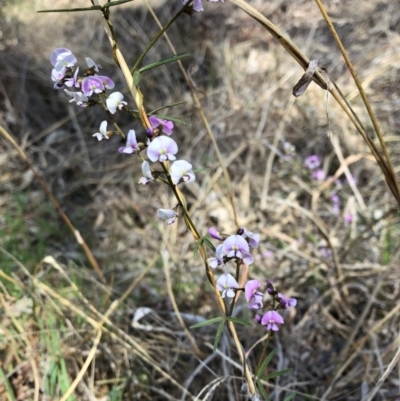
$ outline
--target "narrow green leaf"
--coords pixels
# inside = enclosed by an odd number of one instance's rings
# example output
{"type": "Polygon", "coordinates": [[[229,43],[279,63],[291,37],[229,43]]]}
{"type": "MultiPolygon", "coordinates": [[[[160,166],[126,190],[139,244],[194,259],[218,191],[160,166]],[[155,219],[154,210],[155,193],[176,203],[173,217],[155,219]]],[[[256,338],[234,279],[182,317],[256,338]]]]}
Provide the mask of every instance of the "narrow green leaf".
{"type": "Polygon", "coordinates": [[[168,108],[179,105],[187,103],[187,101],[183,101],[174,103],[164,106],[163,106],[152,111],[147,114],[151,115],[157,112],[165,109],[168,108]]]}
{"type": "Polygon", "coordinates": [[[291,371],[292,369],[290,368],[288,369],[286,369],[276,372],[266,375],[262,376],[261,379],[264,380],[269,380],[273,378],[281,376],[291,371]]]}
{"type": "Polygon", "coordinates": [[[103,7],[95,5],[97,6],[85,7],[80,8],[62,9],[58,9],[40,10],[36,12],[38,13],[52,13],[67,12],[71,12],[90,11],[101,11],[103,7]]]}
{"type": "Polygon", "coordinates": [[[153,114],[155,117],[168,120],[182,124],[188,126],[189,124],[183,120],[182,120],[178,118],[167,116],[157,114],[153,114]]]}
{"type": "Polygon", "coordinates": [[[211,325],[213,324],[221,321],[225,319],[222,317],[216,317],[200,323],[190,326],[190,329],[195,328],[203,327],[204,326],[211,325]]]}
{"type": "Polygon", "coordinates": [[[234,323],[241,324],[243,325],[252,327],[253,325],[253,324],[247,321],[237,318],[229,316],[225,318],[228,320],[234,323]]]}
{"type": "Polygon", "coordinates": [[[262,363],[259,368],[257,372],[256,371],[256,376],[258,376],[258,377],[263,373],[270,362],[275,355],[277,353],[278,349],[274,349],[266,358],[262,363]]]}
{"type": "Polygon", "coordinates": [[[263,384],[258,380],[257,379],[256,383],[259,390],[265,401],[270,401],[270,399],[264,388],[263,384]]]}
{"type": "Polygon", "coordinates": [[[194,256],[196,256],[200,247],[202,244],[204,240],[204,239],[202,236],[197,242],[196,240],[194,252],[194,256]]]}
{"type": "Polygon", "coordinates": [[[150,64],[139,69],[140,72],[142,73],[149,70],[160,66],[168,63],[180,60],[191,56],[190,55],[189,53],[185,52],[185,53],[176,54],[172,56],[166,58],[150,64]]]}
{"type": "Polygon", "coordinates": [[[220,339],[222,335],[224,326],[225,324],[225,320],[222,320],[220,324],[217,331],[215,339],[213,348],[213,352],[215,352],[217,350],[220,339]]]}
{"type": "Polygon", "coordinates": [[[11,401],[15,401],[15,396],[11,385],[7,377],[4,372],[0,366],[0,380],[1,382],[4,386],[5,390],[7,393],[11,401]]]}
{"type": "Polygon", "coordinates": [[[216,248],[215,247],[207,237],[203,237],[203,241],[214,253],[216,250],[216,248]]]}
{"type": "Polygon", "coordinates": [[[139,71],[137,70],[135,70],[133,75],[134,85],[137,87],[139,85],[140,79],[140,75],[141,75],[139,71]]]}
{"type": "Polygon", "coordinates": [[[295,392],[294,392],[290,394],[283,400],[286,401],[290,401],[295,397],[297,393],[295,392]]]}

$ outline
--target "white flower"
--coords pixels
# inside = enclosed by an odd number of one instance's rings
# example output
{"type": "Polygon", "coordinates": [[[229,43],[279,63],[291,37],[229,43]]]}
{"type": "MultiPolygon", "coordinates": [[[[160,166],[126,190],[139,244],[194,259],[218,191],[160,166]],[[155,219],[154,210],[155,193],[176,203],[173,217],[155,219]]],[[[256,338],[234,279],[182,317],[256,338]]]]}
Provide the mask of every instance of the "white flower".
{"type": "Polygon", "coordinates": [[[101,67],[101,66],[95,63],[91,58],[87,57],[85,58],[88,68],[92,68],[92,66],[95,72],[99,72],[99,70],[101,67]]]}
{"type": "Polygon", "coordinates": [[[122,93],[118,92],[113,92],[115,93],[110,94],[106,101],[107,107],[111,114],[115,113],[117,109],[121,110],[126,104],[127,106],[127,102],[123,101],[123,97],[122,93]]]}
{"type": "Polygon", "coordinates": [[[166,209],[159,209],[157,212],[158,217],[162,219],[163,220],[165,220],[167,225],[173,224],[176,220],[176,218],[178,215],[174,210],[166,209]]]}
{"type": "Polygon", "coordinates": [[[142,169],[143,177],[141,177],[138,183],[140,184],[147,185],[149,182],[154,180],[150,167],[149,163],[147,161],[143,161],[142,165],[142,169]]]}
{"type": "Polygon", "coordinates": [[[80,92],[73,92],[66,89],[64,89],[64,92],[68,95],[72,97],[69,101],[70,102],[76,102],[78,106],[87,106],[88,98],[84,93],[80,92]]]}
{"type": "Polygon", "coordinates": [[[100,132],[93,134],[93,137],[95,137],[100,141],[103,139],[109,139],[109,137],[107,135],[107,121],[103,121],[100,126],[100,132]]]}
{"type": "Polygon", "coordinates": [[[192,170],[192,165],[186,161],[184,160],[176,160],[171,166],[171,178],[174,185],[177,185],[180,181],[182,178],[183,182],[191,182],[195,181],[195,176],[192,170]]]}

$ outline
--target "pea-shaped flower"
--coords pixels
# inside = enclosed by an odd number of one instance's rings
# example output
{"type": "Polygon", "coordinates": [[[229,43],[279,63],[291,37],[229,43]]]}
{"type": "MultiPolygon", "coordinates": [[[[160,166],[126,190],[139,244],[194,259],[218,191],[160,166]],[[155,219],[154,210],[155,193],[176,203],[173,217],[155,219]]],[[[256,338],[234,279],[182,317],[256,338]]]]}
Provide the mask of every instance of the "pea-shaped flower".
{"type": "Polygon", "coordinates": [[[235,295],[235,291],[232,289],[235,289],[239,288],[239,285],[235,278],[230,274],[226,273],[221,275],[218,279],[216,283],[218,289],[221,293],[222,298],[228,297],[232,299],[235,295]]]}
{"type": "Polygon", "coordinates": [[[66,68],[74,66],[77,61],[76,57],[75,57],[69,49],[65,48],[58,48],[53,51],[50,56],[51,65],[52,64],[56,71],[61,72],[65,71],[67,69],[66,68]]]}
{"type": "Polygon", "coordinates": [[[127,102],[123,101],[123,97],[122,93],[118,92],[114,92],[109,95],[109,96],[106,101],[107,107],[111,114],[113,114],[118,110],[116,109],[121,110],[126,104],[127,106],[127,102]]]}
{"type": "Polygon", "coordinates": [[[166,209],[159,209],[157,212],[158,217],[165,221],[167,225],[169,225],[173,224],[176,220],[176,217],[179,215],[174,210],[166,209]]]}
{"type": "Polygon", "coordinates": [[[264,294],[258,290],[261,285],[261,283],[257,280],[249,280],[245,285],[245,296],[246,300],[248,303],[248,308],[251,309],[261,309],[263,306],[263,298],[264,294]]]}
{"type": "Polygon", "coordinates": [[[131,154],[140,150],[136,139],[135,131],[130,129],[127,135],[127,139],[126,146],[122,147],[118,149],[119,153],[122,153],[131,154]]]}
{"type": "Polygon", "coordinates": [[[100,132],[93,134],[93,137],[95,137],[100,141],[103,139],[109,139],[108,135],[107,134],[107,121],[103,121],[100,126],[99,132],[100,130],[100,132]]]}
{"type": "Polygon", "coordinates": [[[85,95],[89,97],[94,93],[100,93],[104,91],[105,89],[104,85],[100,77],[94,76],[88,76],[90,77],[85,77],[82,82],[82,90],[85,95]]]}
{"type": "Polygon", "coordinates": [[[283,318],[282,317],[278,312],[274,311],[268,311],[268,312],[264,314],[261,320],[261,324],[266,326],[267,331],[268,330],[277,331],[279,330],[278,324],[283,324],[284,322],[283,318]]]}
{"type": "Polygon", "coordinates": [[[173,132],[174,125],[172,121],[161,119],[154,116],[149,116],[149,121],[153,129],[158,129],[163,133],[167,135],[171,135],[173,132]]]}
{"type": "Polygon", "coordinates": [[[249,252],[249,246],[246,240],[242,236],[238,235],[231,235],[223,243],[224,247],[224,251],[227,255],[228,258],[234,258],[242,259],[247,264],[253,264],[254,260],[253,256],[249,252]]]}
{"type": "Polygon", "coordinates": [[[147,155],[150,160],[154,162],[158,161],[163,162],[167,160],[174,160],[177,158],[174,156],[178,151],[178,147],[175,141],[168,137],[164,136],[161,136],[154,139],[149,145],[147,149],[147,155]]]}
{"type": "Polygon", "coordinates": [[[171,173],[170,171],[172,181],[174,185],[177,185],[181,180],[184,182],[191,182],[195,181],[195,176],[192,170],[192,165],[186,161],[182,160],[176,160],[171,166],[171,173]]]}
{"type": "Polygon", "coordinates": [[[154,181],[154,180],[150,166],[148,162],[147,161],[143,161],[142,165],[142,169],[143,177],[141,177],[138,183],[143,185],[147,185],[150,181],[154,181]]]}

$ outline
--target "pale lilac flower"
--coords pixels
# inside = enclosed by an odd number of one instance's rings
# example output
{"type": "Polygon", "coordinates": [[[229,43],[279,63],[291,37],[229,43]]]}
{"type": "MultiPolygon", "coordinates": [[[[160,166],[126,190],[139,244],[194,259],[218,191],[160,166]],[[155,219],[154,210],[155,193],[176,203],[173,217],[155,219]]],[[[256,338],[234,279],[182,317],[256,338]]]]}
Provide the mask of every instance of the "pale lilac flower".
{"type": "Polygon", "coordinates": [[[238,235],[231,235],[223,243],[224,247],[224,251],[230,259],[234,257],[241,259],[247,264],[253,264],[254,260],[253,256],[249,252],[249,246],[246,240],[242,236],[238,235]]]}
{"type": "Polygon", "coordinates": [[[71,96],[71,100],[70,98],[69,103],[76,102],[78,106],[83,107],[87,107],[88,98],[84,93],[80,92],[73,92],[66,89],[64,89],[64,91],[67,95],[71,96]]]}
{"type": "Polygon", "coordinates": [[[213,238],[219,240],[224,240],[224,236],[223,238],[219,232],[218,232],[216,228],[212,227],[211,226],[208,230],[209,235],[213,238]]]}
{"type": "Polygon", "coordinates": [[[304,163],[307,168],[311,170],[313,170],[319,167],[320,165],[320,159],[318,155],[312,155],[308,157],[307,157],[304,163]]]}
{"type": "Polygon", "coordinates": [[[135,131],[131,129],[129,131],[127,135],[127,139],[126,146],[118,148],[118,152],[121,153],[131,154],[140,150],[136,139],[135,131]]]}
{"type": "Polygon", "coordinates": [[[260,236],[259,234],[255,234],[249,231],[242,227],[243,230],[243,234],[241,234],[245,239],[249,239],[249,245],[254,249],[258,248],[258,245],[260,240],[260,236]]]}
{"type": "Polygon", "coordinates": [[[93,66],[93,71],[98,72],[99,72],[99,69],[102,68],[102,67],[94,62],[91,58],[87,57],[85,58],[88,68],[92,68],[93,66]]]}
{"type": "Polygon", "coordinates": [[[288,309],[293,306],[294,308],[297,304],[297,300],[295,298],[291,298],[287,299],[283,294],[279,293],[278,292],[278,297],[277,295],[280,305],[281,305],[286,309],[288,309]]]}
{"type": "Polygon", "coordinates": [[[111,114],[115,113],[117,109],[120,110],[125,106],[127,105],[127,102],[123,101],[123,97],[122,93],[118,92],[112,92],[106,100],[107,107],[111,114]]]}
{"type": "Polygon", "coordinates": [[[195,176],[192,170],[192,165],[186,161],[182,160],[178,160],[174,162],[173,162],[171,166],[171,170],[170,173],[173,184],[176,185],[182,180],[183,182],[187,182],[187,183],[195,181],[195,176]]]}
{"type": "Polygon", "coordinates": [[[80,85],[78,81],[78,77],[79,67],[77,67],[72,78],[69,78],[65,80],[65,85],[69,87],[73,87],[74,86],[78,88],[80,87],[80,85]]]}
{"type": "MultiPolygon", "coordinates": [[[[200,12],[204,10],[202,4],[201,0],[194,0],[192,4],[193,4],[193,10],[197,12],[200,12]]],[[[182,4],[185,5],[190,0],[182,0],[182,4]]]]}
{"type": "Polygon", "coordinates": [[[319,181],[323,181],[325,178],[325,173],[323,169],[318,169],[314,171],[313,171],[311,175],[312,179],[319,181]]]}
{"type": "Polygon", "coordinates": [[[211,258],[210,258],[206,261],[208,262],[210,267],[212,268],[216,268],[224,265],[223,257],[224,255],[223,244],[217,245],[215,257],[211,258]]]}
{"type": "Polygon", "coordinates": [[[168,137],[164,136],[161,136],[154,139],[150,144],[147,149],[147,155],[150,160],[154,162],[157,161],[163,162],[167,160],[174,160],[177,158],[173,155],[178,152],[178,147],[175,141],[168,137]]]}
{"type": "Polygon", "coordinates": [[[153,129],[154,129],[158,128],[161,132],[167,135],[171,135],[173,133],[174,125],[172,121],[161,119],[154,116],[149,116],[149,121],[153,129]]]}
{"type": "Polygon", "coordinates": [[[169,225],[173,224],[176,220],[176,218],[178,215],[174,210],[166,209],[159,209],[157,212],[158,217],[166,221],[166,224],[169,225]]]}
{"type": "Polygon", "coordinates": [[[107,122],[106,120],[102,122],[100,126],[99,132],[92,135],[94,137],[95,137],[100,141],[103,139],[109,139],[108,135],[107,134],[107,122]]]}
{"type": "Polygon", "coordinates": [[[53,82],[55,82],[54,87],[54,89],[61,89],[64,87],[64,83],[63,80],[65,76],[65,73],[61,71],[61,72],[53,68],[52,70],[51,77],[53,82]]]}
{"type": "Polygon", "coordinates": [[[103,84],[105,88],[109,89],[113,89],[115,86],[115,84],[113,80],[106,76],[95,76],[100,79],[103,84]]]}
{"type": "Polygon", "coordinates": [[[142,165],[142,169],[143,177],[141,177],[138,183],[140,184],[147,185],[150,181],[154,181],[150,167],[149,163],[147,161],[143,161],[142,165]]]}
{"type": "Polygon", "coordinates": [[[270,251],[271,250],[267,250],[262,252],[260,253],[262,254],[260,254],[262,258],[267,259],[271,259],[275,257],[274,252],[270,251]]]}
{"type": "Polygon", "coordinates": [[[261,283],[257,280],[249,280],[245,285],[245,296],[246,300],[248,303],[248,308],[251,309],[261,309],[263,306],[263,293],[257,290],[261,285],[261,283]]]}
{"type": "Polygon", "coordinates": [[[94,93],[100,93],[104,91],[105,90],[104,85],[100,77],[94,76],[88,76],[90,77],[85,77],[82,81],[82,90],[85,95],[89,97],[94,93]]]}
{"type": "Polygon", "coordinates": [[[235,291],[232,289],[236,289],[239,288],[239,285],[235,279],[232,275],[228,273],[223,273],[218,279],[216,283],[218,289],[221,293],[222,298],[228,297],[232,299],[235,295],[235,291]]]}
{"type": "Polygon", "coordinates": [[[51,65],[52,64],[56,71],[61,72],[65,72],[66,68],[73,67],[77,61],[76,57],[75,57],[69,49],[65,48],[58,48],[53,51],[50,56],[51,65]]]}
{"type": "Polygon", "coordinates": [[[344,219],[346,224],[351,224],[353,221],[353,214],[348,212],[348,213],[345,214],[344,219]]]}
{"type": "Polygon", "coordinates": [[[284,321],[282,317],[278,312],[274,311],[269,311],[263,315],[261,322],[262,325],[265,325],[267,330],[278,331],[279,329],[278,324],[282,324],[285,322],[284,321]]]}

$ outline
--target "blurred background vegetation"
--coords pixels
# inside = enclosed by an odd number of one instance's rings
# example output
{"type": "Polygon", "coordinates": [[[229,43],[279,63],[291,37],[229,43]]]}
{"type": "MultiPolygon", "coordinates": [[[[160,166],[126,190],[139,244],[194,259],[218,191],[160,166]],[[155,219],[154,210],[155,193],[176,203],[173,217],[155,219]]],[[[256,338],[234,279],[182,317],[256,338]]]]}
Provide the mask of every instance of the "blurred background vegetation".
{"type": "MultiPolygon", "coordinates": [[[[0,125],[11,133],[91,249],[106,279],[103,283],[95,273],[75,239],[24,161],[4,137],[0,138],[0,400],[60,400],[77,376],[80,382],[68,400],[142,400],[193,399],[202,389],[213,400],[241,400],[241,367],[227,335],[221,343],[221,353],[212,354],[213,326],[192,333],[203,355],[195,355],[177,317],[170,297],[174,297],[186,326],[215,316],[215,302],[200,258],[194,254],[194,244],[182,221],[168,229],[156,218],[156,209],[173,207],[173,198],[161,185],[139,186],[140,164],[135,158],[117,153],[123,141],[116,137],[100,143],[92,137],[105,117],[98,108],[80,109],[70,104],[65,93],[53,89],[49,56],[53,49],[67,46],[84,66],[84,56],[94,59],[133,105],[113,58],[98,13],[36,14],[41,9],[90,6],[89,1],[0,1],[0,125]],[[99,340],[97,326],[112,303],[120,300],[99,340]],[[168,265],[158,256],[166,249],[170,253],[168,265]],[[91,364],[85,368],[85,359],[91,355],[91,364]],[[216,377],[227,378],[215,384],[216,377]]],[[[396,363],[399,335],[399,223],[397,207],[369,150],[339,107],[314,82],[300,99],[292,97],[292,88],[304,72],[260,25],[230,3],[204,2],[205,12],[179,18],[168,32],[178,52],[188,51],[192,57],[184,60],[230,174],[240,224],[262,236],[250,275],[264,282],[269,277],[281,291],[298,298],[298,307],[286,316],[284,327],[270,346],[279,349],[270,371],[292,367],[292,372],[270,383],[270,397],[277,401],[297,389],[296,400],[396,400],[400,393],[396,363]],[[342,184],[313,180],[303,161],[312,153],[322,158],[325,176],[338,178],[342,184]],[[333,212],[332,194],[340,196],[340,213],[333,212]],[[349,183],[343,173],[346,165],[355,181],[349,183]],[[344,220],[349,212],[353,217],[351,223],[344,220]]],[[[387,0],[327,0],[325,4],[358,72],[385,135],[395,169],[399,171],[400,97],[400,5],[387,0]]],[[[186,121],[188,125],[177,124],[175,134],[180,157],[191,162],[199,171],[196,182],[183,188],[196,223],[204,236],[211,225],[232,234],[235,226],[226,185],[212,145],[192,101],[190,90],[176,64],[172,63],[146,73],[140,82],[147,110],[182,101],[187,103],[168,109],[168,114],[186,121]]],[[[287,34],[310,59],[317,59],[327,69],[373,137],[373,129],[348,70],[313,0],[250,0],[251,4],[287,34]]],[[[145,2],[138,0],[112,9],[112,19],[121,49],[131,66],[159,30],[145,2]]],[[[151,0],[149,4],[164,25],[178,9],[182,2],[151,0]]],[[[265,334],[263,327],[239,329],[246,351],[265,334]]],[[[160,40],[145,58],[144,65],[172,54],[164,39],[160,40]]],[[[140,124],[121,114],[117,119],[125,132],[133,128],[142,135],[140,124]]],[[[253,319],[245,308],[239,308],[241,318],[253,319]]]]}

